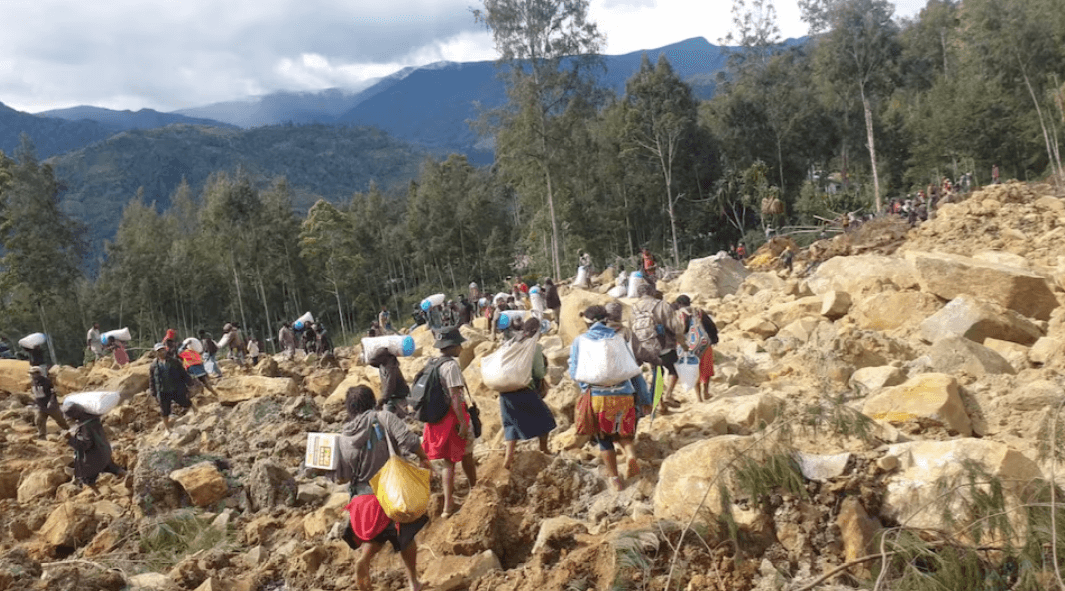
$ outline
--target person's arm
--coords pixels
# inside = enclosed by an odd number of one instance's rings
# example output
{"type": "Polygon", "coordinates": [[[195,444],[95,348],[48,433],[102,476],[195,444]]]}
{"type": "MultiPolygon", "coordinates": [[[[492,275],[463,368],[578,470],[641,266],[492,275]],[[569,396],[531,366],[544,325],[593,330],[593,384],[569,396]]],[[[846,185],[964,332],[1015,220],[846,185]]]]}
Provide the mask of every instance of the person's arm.
{"type": "Polygon", "coordinates": [[[645,380],[642,375],[638,375],[630,380],[636,391],[634,394],[636,404],[641,407],[650,407],[653,403],[653,396],[649,389],[645,380]]]}
{"type": "Polygon", "coordinates": [[[68,439],[68,445],[76,451],[86,452],[94,447],[93,439],[86,429],[80,428],[82,425],[76,425],[71,430],[75,432],[68,439]]]}

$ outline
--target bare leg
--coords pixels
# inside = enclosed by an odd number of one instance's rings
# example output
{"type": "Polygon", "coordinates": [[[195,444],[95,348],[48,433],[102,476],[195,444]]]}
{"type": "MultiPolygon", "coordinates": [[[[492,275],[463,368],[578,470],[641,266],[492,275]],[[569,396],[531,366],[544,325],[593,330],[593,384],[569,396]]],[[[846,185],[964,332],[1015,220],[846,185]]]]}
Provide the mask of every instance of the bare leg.
{"type": "Polygon", "coordinates": [[[510,469],[513,463],[516,445],[516,440],[507,440],[505,447],[505,457],[503,465],[504,469],[510,469]]]}
{"type": "Polygon", "coordinates": [[[359,591],[372,591],[369,569],[371,560],[381,549],[383,544],[375,542],[368,542],[363,545],[361,553],[356,563],[356,575],[359,591]]]}
{"type": "Polygon", "coordinates": [[[470,487],[472,488],[476,485],[477,479],[476,466],[476,462],[472,454],[473,453],[467,453],[462,460],[462,464],[463,470],[469,482],[470,487]]]}
{"type": "Polygon", "coordinates": [[[442,485],[444,500],[444,505],[443,514],[449,515],[456,510],[453,499],[455,475],[455,464],[449,460],[443,459],[444,465],[442,476],[442,485]]]}
{"type": "Polygon", "coordinates": [[[541,452],[545,454],[550,454],[548,446],[548,434],[544,434],[539,437],[539,447],[541,452]]]}
{"type": "Polygon", "coordinates": [[[169,433],[171,432],[170,422],[169,421],[169,417],[163,415],[162,419],[163,425],[166,432],[169,433]]]}
{"type": "Polygon", "coordinates": [[[616,490],[621,490],[621,481],[618,472],[616,450],[600,450],[601,458],[606,468],[612,484],[616,490]]]}
{"type": "Polygon", "coordinates": [[[417,543],[413,539],[410,544],[400,553],[403,561],[411,591],[420,591],[422,586],[418,579],[416,566],[417,558],[417,543]]]}
{"type": "Polygon", "coordinates": [[[663,395],[663,399],[673,401],[673,393],[678,380],[678,376],[669,374],[667,374],[666,383],[666,388],[663,395]]]}
{"type": "MultiPolygon", "coordinates": [[[[620,443],[624,450],[627,458],[627,477],[632,478],[640,474],[640,469],[638,463],[634,439],[630,438],[621,440],[620,443]]],[[[616,461],[615,463],[615,472],[616,470],[616,461]]]]}

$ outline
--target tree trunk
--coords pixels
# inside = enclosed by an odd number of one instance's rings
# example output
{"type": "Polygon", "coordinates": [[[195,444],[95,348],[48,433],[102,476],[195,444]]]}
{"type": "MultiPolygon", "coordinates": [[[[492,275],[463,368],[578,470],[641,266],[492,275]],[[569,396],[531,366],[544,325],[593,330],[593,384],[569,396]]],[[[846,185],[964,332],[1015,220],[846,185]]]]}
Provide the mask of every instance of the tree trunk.
{"type": "Polygon", "coordinates": [[[343,338],[346,342],[347,336],[346,324],[344,318],[344,312],[341,301],[337,281],[332,281],[334,289],[332,290],[335,297],[338,308],[338,314],[340,319],[342,340],[343,338]]]}
{"type": "Polygon", "coordinates": [[[1052,173],[1056,178],[1059,173],[1060,163],[1056,163],[1049,135],[1039,102],[1030,81],[1026,68],[1022,66],[1021,69],[1025,83],[1035,106],[1042,131],[1045,140],[1048,157],[1052,173]]]}
{"type": "Polygon", "coordinates": [[[239,279],[235,262],[235,257],[231,252],[231,261],[238,302],[239,309],[241,317],[241,326],[246,328],[248,326],[245,317],[239,279]]]}
{"type": "Polygon", "coordinates": [[[864,88],[861,88],[861,96],[865,118],[868,146],[871,162],[874,188],[875,206],[877,213],[881,212],[882,208],[876,154],[874,133],[871,109],[870,105],[865,93],[864,88]]]}
{"type": "MultiPolygon", "coordinates": [[[[48,336],[48,332],[45,321],[45,317],[42,303],[38,299],[38,308],[41,324],[42,332],[48,336]]],[[[46,339],[50,356],[52,361],[52,365],[58,365],[52,340],[50,337],[46,339]]]]}

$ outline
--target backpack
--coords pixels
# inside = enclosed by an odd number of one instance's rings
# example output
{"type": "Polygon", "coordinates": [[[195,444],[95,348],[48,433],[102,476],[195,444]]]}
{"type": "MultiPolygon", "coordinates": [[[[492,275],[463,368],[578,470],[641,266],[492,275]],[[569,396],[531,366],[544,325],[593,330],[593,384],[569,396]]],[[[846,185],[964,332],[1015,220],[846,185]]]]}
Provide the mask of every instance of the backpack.
{"type": "Polygon", "coordinates": [[[689,320],[690,326],[687,332],[685,339],[688,350],[692,352],[696,357],[701,357],[706,350],[711,344],[711,337],[703,325],[703,314],[701,310],[693,309],[689,320]]]}
{"type": "Polygon", "coordinates": [[[632,331],[641,348],[647,353],[653,353],[656,357],[661,350],[662,342],[660,338],[659,329],[654,317],[654,306],[658,304],[655,302],[649,307],[642,301],[633,306],[632,331]]]}
{"type": "Polygon", "coordinates": [[[445,390],[440,378],[440,367],[446,362],[453,360],[449,357],[437,357],[429,360],[426,365],[415,377],[411,390],[410,401],[414,411],[414,417],[421,422],[430,423],[437,423],[445,417],[450,407],[450,396],[445,390]]]}

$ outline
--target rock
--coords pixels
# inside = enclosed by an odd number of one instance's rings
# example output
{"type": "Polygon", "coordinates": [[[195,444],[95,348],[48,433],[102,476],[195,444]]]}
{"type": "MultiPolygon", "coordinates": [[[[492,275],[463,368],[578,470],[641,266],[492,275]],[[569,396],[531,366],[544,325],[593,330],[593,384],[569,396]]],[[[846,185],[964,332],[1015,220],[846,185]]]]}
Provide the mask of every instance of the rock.
{"type": "Polygon", "coordinates": [[[698,297],[705,298],[720,298],[726,295],[737,293],[746,278],[750,273],[744,265],[724,253],[720,253],[709,257],[690,260],[686,269],[677,282],[678,291],[691,296],[693,301],[698,297]]]}
{"type": "Polygon", "coordinates": [[[843,475],[852,454],[848,453],[833,454],[829,455],[809,454],[801,451],[796,453],[796,460],[804,477],[812,481],[824,482],[843,475]]]}
{"type": "Polygon", "coordinates": [[[31,381],[28,374],[30,365],[28,361],[9,359],[0,359],[0,390],[4,390],[10,392],[29,392],[31,387],[31,381]]]}
{"type": "Polygon", "coordinates": [[[909,328],[941,308],[940,300],[933,295],[917,291],[900,291],[902,292],[877,293],[859,301],[852,305],[849,315],[859,327],[866,330],[887,331],[909,328]]]}
{"type": "Polygon", "coordinates": [[[204,461],[185,468],[173,471],[168,475],[171,479],[179,483],[189,496],[193,503],[200,507],[206,507],[212,505],[225,498],[229,492],[229,488],[224,476],[212,461],[204,461]]]}
{"type": "Polygon", "coordinates": [[[919,284],[912,264],[906,260],[898,257],[875,255],[859,255],[857,256],[835,257],[823,262],[807,281],[809,288],[816,294],[824,294],[833,290],[843,291],[852,295],[863,294],[870,290],[883,291],[885,286],[894,286],[903,291],[919,284]]]}
{"type": "Polygon", "coordinates": [[[181,451],[166,447],[156,447],[138,451],[134,474],[134,497],[139,507],[148,515],[164,512],[182,506],[187,496],[179,484],[170,478],[169,474],[183,467],[183,455],[181,451]]]}
{"type": "MultiPolygon", "coordinates": [[[[676,449],[694,440],[724,435],[729,432],[729,422],[727,418],[727,409],[720,404],[715,406],[710,401],[692,405],[682,411],[656,417],[654,422],[653,433],[672,433],[668,442],[676,449]]],[[[647,429],[651,432],[650,422],[646,421],[647,429]]]]}
{"type": "Polygon", "coordinates": [[[431,562],[425,569],[421,576],[427,587],[437,591],[453,591],[467,588],[475,581],[493,570],[501,570],[502,567],[497,556],[490,549],[473,556],[442,556],[431,562]]]}
{"type": "Polygon", "coordinates": [[[297,494],[297,487],[293,477],[286,468],[272,460],[257,460],[252,468],[247,480],[246,489],[252,508],[257,511],[280,505],[287,506],[295,506],[297,494]]]}
{"type": "Polygon", "coordinates": [[[38,531],[38,536],[46,543],[54,547],[68,547],[75,548],[89,543],[95,535],[97,526],[97,520],[92,506],[72,501],[68,501],[55,508],[38,531]]]}
{"type": "Polygon", "coordinates": [[[298,485],[297,494],[297,504],[301,506],[312,505],[317,505],[325,501],[329,497],[330,492],[320,485],[315,483],[307,483],[298,485]]]}
{"type": "Polygon", "coordinates": [[[1029,357],[1029,347],[1009,341],[1005,341],[992,338],[988,338],[984,340],[983,345],[1000,355],[1009,362],[1012,367],[1018,372],[1028,367],[1029,357]]]}
{"type": "Polygon", "coordinates": [[[978,296],[1029,317],[1045,320],[1049,319],[1051,312],[1058,306],[1058,302],[1045,278],[1026,269],[982,261],[958,255],[911,251],[906,253],[906,257],[916,269],[922,290],[932,293],[944,299],[951,300],[963,294],[978,296]]]}
{"type": "MultiPolygon", "coordinates": [[[[965,485],[967,478],[966,465],[974,465],[1000,481],[1011,519],[1023,519],[1022,513],[1014,512],[1023,493],[1033,479],[1041,478],[1042,474],[1036,464],[1019,452],[1002,443],[981,439],[964,438],[945,441],[923,441],[897,444],[889,447],[885,455],[898,457],[900,471],[887,477],[881,513],[884,517],[905,527],[925,528],[952,533],[969,526],[963,506],[963,499],[972,498],[965,485]],[[944,520],[944,502],[956,521],[953,525],[944,520]],[[954,494],[944,495],[940,483],[954,489],[954,494]]],[[[1019,522],[1014,526],[1023,532],[1023,526],[1019,522]]],[[[977,480],[984,481],[984,476],[977,476],[977,480]]]]}
{"type": "Polygon", "coordinates": [[[579,289],[572,289],[562,300],[561,317],[558,334],[562,340],[562,344],[567,347],[572,344],[574,339],[587,330],[587,325],[581,315],[586,308],[592,305],[603,305],[616,300],[610,296],[579,289]]]}
{"type": "Polygon", "coordinates": [[[325,504],[319,509],[307,515],[303,520],[303,530],[307,539],[314,539],[325,535],[332,527],[336,523],[348,515],[344,509],[350,501],[350,495],[346,492],[338,492],[330,495],[325,504]]]}
{"type": "Polygon", "coordinates": [[[319,370],[313,372],[303,380],[303,387],[313,396],[329,396],[346,377],[345,372],[340,369],[333,368],[329,369],[319,370]]]}
{"type": "Polygon", "coordinates": [[[130,367],[107,381],[100,389],[104,391],[113,391],[118,392],[123,400],[128,400],[137,394],[149,390],[149,372],[150,366],[146,365],[137,365],[130,367]]]}
{"type": "Polygon", "coordinates": [[[535,555],[539,554],[548,546],[552,544],[557,540],[563,540],[572,539],[575,535],[588,533],[587,524],[581,521],[565,515],[549,518],[542,521],[531,553],[535,555]]]}
{"type": "Polygon", "coordinates": [[[695,406],[704,406],[702,413],[706,416],[717,414],[723,415],[728,425],[728,432],[734,434],[748,434],[774,422],[783,403],[779,398],[767,393],[756,394],[715,399],[695,406]]]}
{"type": "Polygon", "coordinates": [[[736,327],[741,331],[750,333],[762,338],[768,338],[774,336],[779,330],[778,326],[761,315],[752,315],[742,319],[736,327]]]}
{"type": "Polygon", "coordinates": [[[16,499],[18,495],[18,489],[20,481],[21,473],[16,471],[0,471],[0,499],[16,499]]]}
{"type": "Polygon", "coordinates": [[[897,424],[915,420],[921,423],[942,426],[951,431],[967,437],[972,434],[972,425],[959,394],[958,383],[952,376],[941,374],[921,374],[898,386],[890,387],[871,397],[865,402],[862,412],[871,418],[897,424]]]}
{"type": "Polygon", "coordinates": [[[991,338],[1019,343],[1023,345],[1031,345],[1043,336],[1043,331],[1028,319],[1014,311],[1003,309],[995,304],[980,301],[971,296],[963,295],[954,299],[936,313],[924,320],[920,326],[921,338],[927,342],[932,342],[945,337],[963,337],[982,344],[986,338],[991,338]]]}
{"type": "Polygon", "coordinates": [[[775,336],[782,339],[789,338],[795,339],[801,343],[807,343],[823,319],[812,316],[808,316],[799,319],[785,326],[778,331],[775,336]]]}
{"type": "Polygon", "coordinates": [[[962,337],[949,337],[936,341],[931,348],[931,355],[932,365],[937,372],[944,373],[957,373],[964,372],[975,377],[979,377],[989,374],[1016,374],[1015,370],[1002,356],[988,348],[962,337]]]}
{"type": "Polygon", "coordinates": [[[256,375],[273,378],[277,377],[281,377],[278,361],[274,356],[265,356],[255,368],[256,375]]]}
{"type": "Polygon", "coordinates": [[[286,377],[272,378],[255,375],[235,375],[230,373],[214,384],[215,389],[219,391],[218,402],[224,405],[231,406],[254,398],[279,396],[283,397],[294,396],[298,394],[298,387],[294,379],[286,377]]]}
{"type": "Polygon", "coordinates": [[[181,588],[166,575],[161,573],[150,572],[131,576],[129,579],[130,587],[130,591],[177,591],[181,588]]]}
{"type": "Polygon", "coordinates": [[[64,471],[55,469],[48,469],[44,470],[36,470],[25,475],[19,484],[17,490],[17,500],[21,503],[27,503],[38,498],[52,496],[60,485],[69,480],[64,471]]]}
{"type": "Polygon", "coordinates": [[[779,327],[784,326],[801,318],[808,316],[815,316],[819,314],[823,305],[823,298],[820,296],[809,296],[792,301],[778,304],[771,306],[763,315],[768,321],[779,327]]]}
{"type": "Polygon", "coordinates": [[[832,290],[823,294],[823,299],[820,314],[832,320],[838,319],[846,315],[849,311],[852,304],[852,300],[850,294],[844,291],[832,290]]]}
{"type": "Polygon", "coordinates": [[[1037,365],[1046,365],[1052,360],[1060,355],[1065,345],[1065,340],[1057,337],[1042,337],[1034,343],[1028,353],[1028,360],[1032,363],[1037,365]]]}
{"type": "Polygon", "coordinates": [[[1017,387],[1011,391],[1007,405],[1013,410],[1025,412],[1030,411],[1040,411],[1059,404],[1065,396],[1065,390],[1056,383],[1046,380],[1037,380],[1017,387]]]}
{"type": "Polygon", "coordinates": [[[730,463],[741,454],[750,454],[754,438],[747,436],[725,435],[689,444],[667,457],[662,463],[653,497],[654,515],[657,520],[671,520],[685,523],[694,515],[705,495],[706,501],[702,509],[718,516],[722,510],[719,485],[731,486],[731,479],[728,473],[730,463]]]}
{"type": "MultiPolygon", "coordinates": [[[[322,406],[322,414],[326,417],[343,416],[345,398],[348,389],[363,384],[370,386],[376,392],[380,392],[380,379],[378,369],[368,366],[353,366],[346,377],[335,387],[322,406]]],[[[414,374],[403,371],[409,383],[413,380],[414,374]]]]}
{"type": "Polygon", "coordinates": [[[752,273],[746,277],[740,287],[740,291],[747,295],[753,295],[761,291],[783,291],[785,287],[785,282],[774,273],[761,272],[752,273]]]}
{"type": "Polygon", "coordinates": [[[905,372],[893,366],[863,367],[855,371],[848,381],[848,386],[862,394],[867,394],[878,391],[882,388],[902,384],[905,380],[905,372]]]}
{"type": "Polygon", "coordinates": [[[881,528],[880,522],[876,519],[870,517],[857,497],[850,496],[843,499],[836,522],[839,528],[844,550],[844,561],[852,561],[872,553],[876,534],[881,528]]]}
{"type": "Polygon", "coordinates": [[[60,366],[54,370],[54,374],[52,380],[56,390],[59,395],[64,396],[70,393],[85,391],[85,387],[87,379],[87,371],[83,368],[76,368],[68,366],[60,366]]]}

